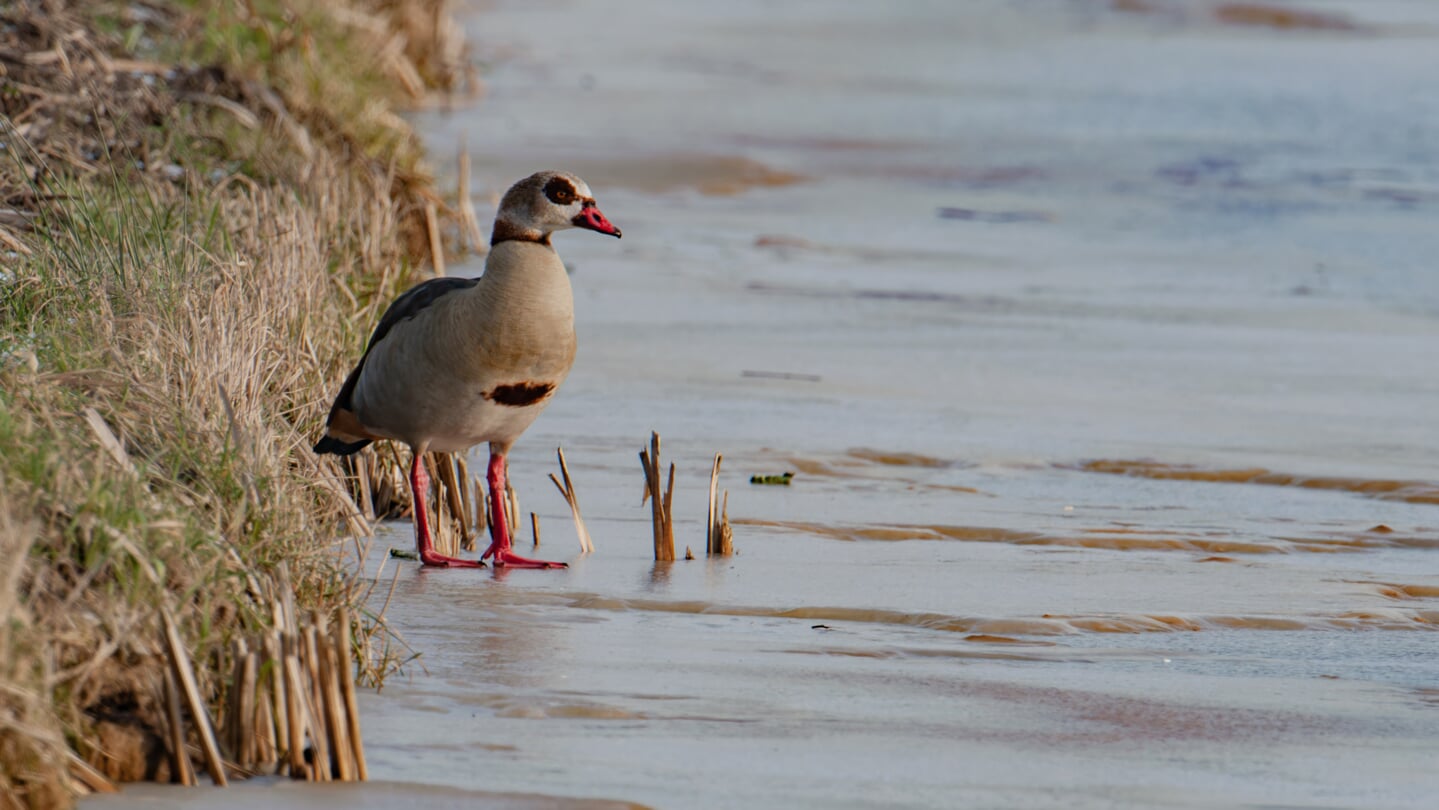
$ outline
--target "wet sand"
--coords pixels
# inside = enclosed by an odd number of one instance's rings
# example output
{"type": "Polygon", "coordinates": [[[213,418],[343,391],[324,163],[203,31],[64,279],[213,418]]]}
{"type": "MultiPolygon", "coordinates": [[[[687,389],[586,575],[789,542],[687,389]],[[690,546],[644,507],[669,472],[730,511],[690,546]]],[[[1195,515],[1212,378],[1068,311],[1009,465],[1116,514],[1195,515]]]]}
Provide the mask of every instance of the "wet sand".
{"type": "MultiPolygon", "coordinates": [[[[471,30],[492,73],[483,104],[418,119],[438,156],[469,139],[479,208],[512,180],[544,165],[575,169],[589,180],[623,242],[565,233],[554,241],[573,271],[581,349],[573,377],[511,456],[522,507],[542,517],[542,555],[572,560],[567,572],[427,572],[382,554],[412,544],[408,522],[382,527],[365,575],[396,584],[388,618],[422,659],[363,704],[370,771],[417,807],[450,806],[458,790],[624,801],[657,807],[1172,807],[1430,808],[1439,792],[1439,504],[1439,375],[1439,229],[1438,97],[1439,10],[1427,3],[967,2],[682,5],[580,1],[484,5],[471,30]],[[676,542],[700,552],[711,454],[723,451],[738,557],[654,564],[637,454],[654,428],[677,465],[676,542]],[[579,557],[564,502],[546,478],[563,443],[598,552],[579,557]],[[750,486],[749,475],[796,472],[791,486],[750,486]]],[[[270,787],[270,807],[308,807],[324,788],[270,787]]],[[[466,806],[505,806],[516,799],[473,793],[466,806]]],[[[174,806],[222,806],[189,791],[174,806]]]]}

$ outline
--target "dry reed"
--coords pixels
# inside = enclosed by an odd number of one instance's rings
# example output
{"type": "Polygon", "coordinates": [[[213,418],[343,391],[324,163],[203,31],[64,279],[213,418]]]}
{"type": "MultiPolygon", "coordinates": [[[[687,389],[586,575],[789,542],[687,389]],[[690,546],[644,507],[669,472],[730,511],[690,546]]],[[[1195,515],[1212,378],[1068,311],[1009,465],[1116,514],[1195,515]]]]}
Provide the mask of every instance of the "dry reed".
{"type": "Polygon", "coordinates": [[[733,555],[732,530],[727,513],[728,490],[724,491],[722,503],[719,498],[718,483],[722,455],[717,453],[713,463],[709,489],[707,521],[707,556],[728,556],[733,555]]]}
{"type": "Polygon", "coordinates": [[[672,518],[672,502],[675,473],[675,464],[670,464],[667,485],[661,489],[660,438],[658,432],[652,432],[650,448],[640,451],[639,456],[646,478],[646,487],[642,503],[647,500],[651,503],[654,541],[654,560],[659,561],[674,561],[675,551],[672,518]]]}
{"type": "Polygon", "coordinates": [[[549,474],[549,478],[555,485],[570,507],[582,553],[594,552],[595,548],[592,539],[582,518],[577,496],[562,448],[557,448],[557,457],[563,478],[563,482],[553,474],[549,474]]]}

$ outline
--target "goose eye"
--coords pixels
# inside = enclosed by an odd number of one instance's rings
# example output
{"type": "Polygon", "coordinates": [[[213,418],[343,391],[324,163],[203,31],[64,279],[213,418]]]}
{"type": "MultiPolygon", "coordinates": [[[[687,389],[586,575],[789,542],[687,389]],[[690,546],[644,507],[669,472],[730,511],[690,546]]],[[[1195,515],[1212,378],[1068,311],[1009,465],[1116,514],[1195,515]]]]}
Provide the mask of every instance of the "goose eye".
{"type": "Polygon", "coordinates": [[[576,195],[575,189],[566,179],[557,177],[551,180],[544,188],[545,195],[552,203],[562,206],[566,206],[574,202],[576,195]]]}

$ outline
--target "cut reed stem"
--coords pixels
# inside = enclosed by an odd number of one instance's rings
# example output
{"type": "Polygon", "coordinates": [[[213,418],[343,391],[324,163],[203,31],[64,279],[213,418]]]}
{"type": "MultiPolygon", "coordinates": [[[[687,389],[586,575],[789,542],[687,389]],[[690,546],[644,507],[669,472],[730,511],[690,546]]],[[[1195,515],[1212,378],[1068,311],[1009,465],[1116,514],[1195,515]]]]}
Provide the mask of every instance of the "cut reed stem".
{"type": "Polygon", "coordinates": [[[167,608],[162,608],[163,640],[169,654],[169,661],[197,729],[207,768],[215,784],[222,787],[228,784],[208,710],[199,690],[192,666],[173,619],[167,608]]]}
{"type": "Polygon", "coordinates": [[[552,473],[548,475],[550,479],[561,493],[570,507],[582,553],[594,552],[594,545],[582,518],[576,492],[570,475],[562,448],[557,448],[557,455],[564,483],[552,473]]]}
{"type": "Polygon", "coordinates": [[[353,749],[353,754],[356,766],[356,778],[362,782],[368,779],[367,767],[363,747],[359,711],[357,704],[354,677],[353,654],[351,639],[351,618],[347,608],[341,607],[335,630],[336,647],[339,651],[341,684],[348,723],[349,739],[353,749]]]}
{"type": "Polygon", "coordinates": [[[722,507],[719,498],[718,481],[722,458],[721,454],[716,454],[712,470],[709,492],[707,547],[707,556],[729,556],[733,554],[732,537],[732,530],[727,517],[727,503],[728,491],[724,491],[724,502],[722,507]]]}
{"type": "Polygon", "coordinates": [[[446,265],[438,222],[438,213],[436,205],[433,201],[426,201],[424,208],[425,221],[434,273],[435,277],[442,277],[446,275],[446,265]]]}
{"type": "Polygon", "coordinates": [[[191,787],[197,783],[186,747],[185,740],[186,736],[182,716],[181,701],[178,684],[172,667],[165,667],[163,679],[172,769],[172,782],[191,787]]]}
{"type": "Polygon", "coordinates": [[[477,251],[483,248],[486,241],[472,202],[469,185],[471,168],[466,136],[462,135],[459,142],[457,163],[459,176],[458,203],[462,228],[467,237],[470,251],[477,251]]]}
{"type": "Polygon", "coordinates": [[[670,467],[667,490],[661,490],[660,463],[660,438],[658,432],[652,432],[649,450],[641,450],[639,455],[646,479],[645,499],[651,501],[655,561],[673,561],[675,557],[671,513],[675,469],[672,463],[670,467]]]}

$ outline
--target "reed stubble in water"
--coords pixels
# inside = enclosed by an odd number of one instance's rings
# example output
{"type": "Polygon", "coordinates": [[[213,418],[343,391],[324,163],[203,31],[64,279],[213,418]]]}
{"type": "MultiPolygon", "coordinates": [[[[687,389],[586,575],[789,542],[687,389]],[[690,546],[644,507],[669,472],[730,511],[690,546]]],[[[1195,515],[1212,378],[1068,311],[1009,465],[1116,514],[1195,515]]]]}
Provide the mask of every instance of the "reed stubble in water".
{"type": "Polygon", "coordinates": [[[640,451],[639,456],[646,478],[646,487],[642,502],[651,502],[654,540],[654,557],[656,561],[674,561],[675,555],[672,515],[672,501],[675,472],[674,463],[670,465],[667,485],[661,489],[660,438],[658,432],[652,432],[650,448],[640,451]]]}
{"type": "MultiPolygon", "coordinates": [[[[673,497],[676,467],[670,464],[665,486],[661,489],[660,438],[658,432],[652,432],[650,447],[640,452],[639,456],[646,478],[643,502],[651,503],[655,561],[673,561],[675,557],[673,521],[673,497]]],[[[716,453],[711,471],[706,526],[706,556],[728,556],[733,554],[732,535],[727,513],[727,490],[721,503],[718,494],[718,481],[722,455],[716,453]]],[[[694,559],[693,553],[687,546],[685,560],[694,559]]]]}
{"type": "Polygon", "coordinates": [[[709,490],[707,521],[707,556],[729,556],[733,554],[732,531],[727,512],[728,491],[724,490],[722,502],[719,495],[718,484],[722,455],[717,453],[713,461],[709,490]]]}

